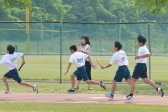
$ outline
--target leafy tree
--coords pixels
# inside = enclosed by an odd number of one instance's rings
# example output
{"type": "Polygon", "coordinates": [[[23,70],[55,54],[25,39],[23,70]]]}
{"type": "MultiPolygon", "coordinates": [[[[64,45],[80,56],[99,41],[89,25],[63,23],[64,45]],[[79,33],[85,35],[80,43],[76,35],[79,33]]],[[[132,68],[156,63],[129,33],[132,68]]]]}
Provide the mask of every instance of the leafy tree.
{"type": "Polygon", "coordinates": [[[109,19],[111,22],[111,19],[115,16],[103,6],[103,2],[104,0],[76,0],[63,0],[63,4],[67,4],[72,6],[72,8],[69,13],[71,14],[66,16],[70,17],[70,21],[68,18],[63,19],[66,21],[68,21],[81,22],[79,21],[86,22],[109,22],[109,19]]]}
{"type": "Polygon", "coordinates": [[[66,14],[71,8],[71,6],[65,4],[65,5],[62,4],[62,0],[46,0],[48,1],[44,0],[34,0],[33,2],[31,14],[31,21],[40,21],[42,16],[43,22],[44,20],[57,21],[61,21],[59,20],[64,19],[64,17],[66,14]]]}
{"type": "Polygon", "coordinates": [[[168,0],[134,0],[136,8],[137,6],[138,8],[138,10],[143,10],[141,9],[146,8],[147,12],[153,14],[157,14],[155,13],[161,14],[165,12],[168,7],[168,0]]]}
{"type": "Polygon", "coordinates": [[[4,6],[7,8],[11,8],[15,5],[23,6],[27,7],[25,6],[30,7],[32,3],[32,0],[0,0],[0,5],[1,7],[4,6]]]}

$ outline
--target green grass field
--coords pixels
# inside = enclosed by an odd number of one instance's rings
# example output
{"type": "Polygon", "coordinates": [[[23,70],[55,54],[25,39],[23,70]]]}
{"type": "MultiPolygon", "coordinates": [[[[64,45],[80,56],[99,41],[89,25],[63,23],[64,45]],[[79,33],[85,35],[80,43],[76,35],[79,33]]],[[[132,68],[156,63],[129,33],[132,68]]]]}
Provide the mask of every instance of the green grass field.
{"type": "MultiPolygon", "coordinates": [[[[122,111],[129,112],[166,112],[168,108],[167,105],[156,105],[128,104],[94,104],[80,103],[74,104],[76,103],[53,103],[33,102],[0,102],[0,112],[40,112],[38,111],[45,112],[76,112],[74,111],[81,112],[87,112],[85,111],[94,112],[92,111],[100,112],[104,111],[109,112],[114,112],[112,111],[119,112],[124,112],[122,111]]],[[[68,83],[63,84],[53,83],[36,82],[38,86],[40,94],[41,93],[52,93],[61,94],[59,93],[68,94],[66,90],[70,88],[70,84],[68,83]]],[[[111,84],[107,84],[107,90],[105,91],[101,88],[98,86],[92,86],[94,90],[87,90],[87,85],[85,84],[81,84],[80,86],[80,90],[75,93],[78,94],[103,94],[111,91],[111,84]]],[[[135,94],[138,95],[158,95],[158,93],[151,87],[147,85],[137,85],[136,87],[135,94]]],[[[21,86],[14,82],[9,82],[11,89],[13,93],[33,93],[32,89],[27,87],[21,86]]],[[[117,88],[116,94],[122,94],[127,95],[129,92],[129,86],[127,85],[118,85],[117,88]]],[[[168,95],[168,93],[167,86],[160,86],[164,89],[165,95],[168,95]]],[[[1,91],[5,90],[4,84],[0,82],[0,91],[1,91]]],[[[36,83],[34,82],[29,82],[33,84],[36,83]]]]}
{"type": "MultiPolygon", "coordinates": [[[[25,58],[26,64],[19,73],[22,78],[28,80],[52,80],[59,79],[60,77],[60,65],[59,56],[53,55],[26,55],[25,58]]],[[[168,57],[158,56],[152,56],[151,59],[152,79],[154,81],[168,81],[168,76],[167,78],[168,70],[168,57]]],[[[92,78],[95,80],[108,80],[108,81],[112,80],[114,76],[117,69],[117,64],[116,64],[110,68],[105,69],[103,70],[99,67],[96,69],[92,69],[92,78]]],[[[105,65],[109,64],[111,57],[112,56],[92,56],[93,63],[97,65],[96,60],[100,60],[100,62],[104,65],[105,65]]],[[[135,61],[133,56],[129,56],[128,58],[130,63],[129,68],[132,75],[132,73],[135,65],[135,61]]],[[[66,70],[69,59],[69,56],[63,56],[63,66],[62,64],[63,70],[62,68],[63,73],[63,75],[66,70]]],[[[69,80],[69,76],[76,70],[76,68],[74,64],[71,68],[71,69],[69,72],[66,76],[62,75],[62,79],[65,80],[69,80]]],[[[7,71],[7,70],[6,66],[1,66],[0,69],[0,73],[2,77],[7,71]]],[[[18,69],[20,65],[21,64],[21,60],[19,60],[18,69]]],[[[2,57],[1,55],[0,59],[2,57]]]]}
{"type": "Polygon", "coordinates": [[[77,104],[73,103],[71,104],[63,103],[65,104],[59,103],[43,103],[38,102],[34,103],[30,102],[23,103],[17,102],[1,102],[0,105],[0,111],[3,112],[40,112],[38,111],[43,112],[96,112],[94,111],[99,112],[167,112],[168,108],[168,106],[166,105],[148,105],[126,104],[83,104],[77,104]]]}
{"type": "MultiPolygon", "coordinates": [[[[71,88],[71,84],[69,83],[60,84],[56,83],[40,82],[28,82],[32,84],[37,84],[39,89],[39,93],[47,93],[64,94],[68,94],[67,91],[67,90],[71,88]]],[[[76,94],[102,94],[106,93],[111,92],[111,84],[106,84],[107,89],[105,90],[103,90],[100,86],[94,85],[92,85],[93,90],[87,90],[87,86],[86,84],[82,84],[81,83],[80,88],[77,92],[76,90],[76,94]]],[[[150,86],[148,85],[136,85],[135,95],[158,95],[158,92],[150,86]]],[[[16,82],[9,82],[10,88],[11,89],[13,93],[34,93],[34,91],[30,88],[18,85],[16,82]]],[[[118,84],[116,92],[116,94],[120,94],[125,95],[129,94],[129,92],[130,86],[128,85],[118,84]]],[[[0,86],[0,92],[4,91],[5,89],[5,87],[3,83],[1,81],[0,86]]],[[[168,95],[168,90],[167,88],[168,86],[159,86],[162,87],[165,93],[165,95],[168,95]]]]}

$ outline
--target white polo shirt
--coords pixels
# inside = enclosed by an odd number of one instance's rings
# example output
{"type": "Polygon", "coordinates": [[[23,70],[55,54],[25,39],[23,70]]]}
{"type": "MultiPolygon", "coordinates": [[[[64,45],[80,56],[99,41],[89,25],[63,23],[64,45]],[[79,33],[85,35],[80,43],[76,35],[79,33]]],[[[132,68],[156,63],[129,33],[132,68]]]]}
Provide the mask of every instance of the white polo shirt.
{"type": "Polygon", "coordinates": [[[129,63],[125,52],[121,50],[120,50],[117,52],[112,56],[110,64],[112,65],[116,62],[118,63],[118,67],[119,66],[127,65],[125,66],[129,65],[129,63]]]}
{"type": "MultiPolygon", "coordinates": [[[[149,50],[147,48],[145,44],[144,46],[142,46],[139,48],[137,56],[142,56],[148,54],[150,54],[149,50]]],[[[136,59],[136,63],[146,63],[147,62],[147,58],[139,58],[141,59],[136,59]]]]}
{"type": "MultiPolygon", "coordinates": [[[[87,53],[85,54],[90,55],[91,46],[88,44],[84,45],[86,46],[81,46],[79,47],[81,51],[87,53]]],[[[85,60],[90,61],[88,59],[85,60]]]]}
{"type": "Polygon", "coordinates": [[[85,59],[89,56],[81,52],[74,52],[70,57],[69,63],[70,62],[75,64],[77,68],[81,67],[85,65],[85,59]]]}
{"type": "Polygon", "coordinates": [[[9,71],[17,68],[17,59],[21,58],[23,55],[23,53],[15,53],[13,54],[8,54],[4,55],[0,62],[0,65],[6,64],[7,67],[9,71]]]}

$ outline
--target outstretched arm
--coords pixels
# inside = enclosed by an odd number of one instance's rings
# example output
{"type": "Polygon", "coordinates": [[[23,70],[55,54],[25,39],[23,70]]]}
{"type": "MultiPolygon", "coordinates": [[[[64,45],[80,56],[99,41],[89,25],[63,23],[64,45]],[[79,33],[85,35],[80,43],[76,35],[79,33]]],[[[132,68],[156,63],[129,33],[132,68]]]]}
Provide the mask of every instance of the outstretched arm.
{"type": "Polygon", "coordinates": [[[6,61],[6,56],[3,56],[3,57],[0,62],[0,66],[1,65],[8,63],[6,61]]]}
{"type": "Polygon", "coordinates": [[[101,65],[99,66],[103,69],[113,66],[110,64],[106,65],[108,66],[103,66],[101,65]]]}
{"type": "Polygon", "coordinates": [[[89,55],[87,58],[89,61],[91,65],[95,70],[96,66],[97,65],[93,65],[92,61],[89,55]]]}
{"type": "Polygon", "coordinates": [[[69,62],[67,70],[64,75],[66,75],[66,73],[68,73],[70,68],[72,64],[73,63],[69,62]]]}
{"type": "Polygon", "coordinates": [[[102,69],[104,69],[112,66],[117,60],[116,56],[114,54],[113,57],[111,59],[110,64],[109,64],[106,66],[104,66],[100,65],[102,69]]]}

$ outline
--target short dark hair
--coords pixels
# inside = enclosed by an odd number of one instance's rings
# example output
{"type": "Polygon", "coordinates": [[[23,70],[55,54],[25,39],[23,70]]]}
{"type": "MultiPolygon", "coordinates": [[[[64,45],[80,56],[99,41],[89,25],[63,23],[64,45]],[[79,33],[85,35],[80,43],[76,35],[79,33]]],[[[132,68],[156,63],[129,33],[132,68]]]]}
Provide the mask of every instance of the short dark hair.
{"type": "Polygon", "coordinates": [[[137,38],[139,42],[143,42],[141,43],[145,44],[147,40],[146,41],[146,37],[140,34],[139,36],[138,34],[138,38],[137,38]]]}
{"type": "Polygon", "coordinates": [[[116,45],[114,46],[118,48],[119,51],[122,47],[122,46],[121,42],[117,41],[116,40],[114,44],[116,45]]]}
{"type": "Polygon", "coordinates": [[[68,48],[71,50],[77,51],[77,47],[74,45],[73,45],[68,48]]]}
{"type": "Polygon", "coordinates": [[[15,50],[15,47],[13,45],[9,44],[7,47],[7,49],[9,52],[9,54],[14,54],[15,50]]]}

